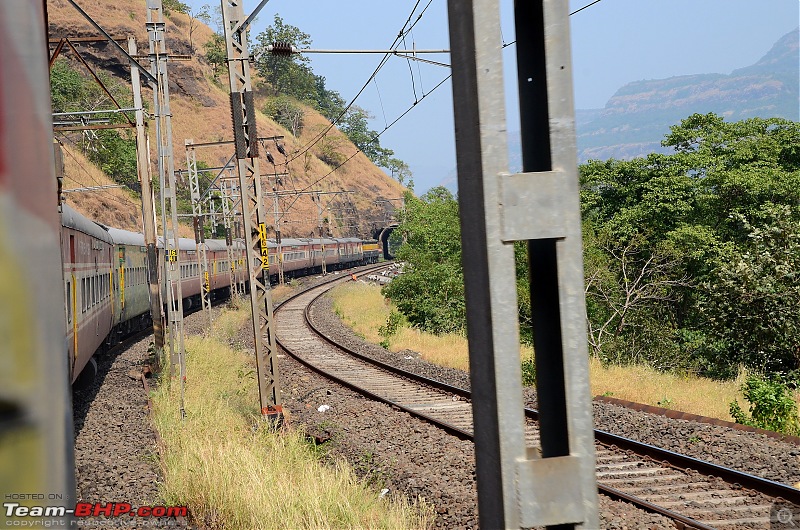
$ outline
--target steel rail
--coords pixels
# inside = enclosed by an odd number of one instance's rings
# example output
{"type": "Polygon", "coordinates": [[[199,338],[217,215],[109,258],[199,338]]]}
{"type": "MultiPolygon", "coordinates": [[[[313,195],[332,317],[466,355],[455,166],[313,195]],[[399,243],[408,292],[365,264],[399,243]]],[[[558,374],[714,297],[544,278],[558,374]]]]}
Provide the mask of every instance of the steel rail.
{"type": "MultiPolygon", "coordinates": [[[[287,347],[278,337],[275,341],[287,354],[311,370],[373,400],[381,402],[440,427],[444,431],[463,440],[472,440],[472,433],[453,425],[418,411],[363,388],[326,371],[300,356],[287,347]]],[[[325,340],[335,348],[343,349],[347,354],[352,355],[367,363],[380,365],[377,367],[389,370],[391,367],[382,363],[377,363],[371,359],[361,356],[349,349],[343,348],[320,333],[311,323],[309,311],[314,302],[328,291],[324,291],[312,299],[313,300],[304,308],[304,318],[311,331],[317,334],[320,338],[325,340]]],[[[283,305],[308,292],[319,287],[348,281],[350,277],[341,277],[332,279],[304,290],[290,297],[275,308],[275,313],[279,312],[283,305]]],[[[381,265],[354,273],[357,277],[388,267],[385,261],[381,265]]],[[[420,382],[416,376],[407,378],[420,382]]],[[[393,376],[398,374],[392,371],[393,376]]]]}
{"type": "MultiPolygon", "coordinates": [[[[800,490],[784,484],[715,464],[597,429],[595,429],[595,439],[600,444],[628,451],[664,464],[681,471],[691,469],[703,474],[717,477],[730,484],[736,485],[800,505],[800,490]]],[[[431,387],[469,399],[472,394],[467,390],[413,373],[369,357],[335,341],[320,331],[309,318],[310,307],[325,293],[320,293],[309,304],[303,312],[308,326],[324,340],[330,344],[361,360],[397,375],[431,387]]],[[[609,486],[599,483],[598,489],[610,497],[631,502],[648,511],[658,513],[674,520],[685,528],[696,528],[700,530],[707,530],[713,528],[700,522],[609,486]]],[[[378,396],[377,399],[428,421],[440,424],[440,420],[430,419],[423,415],[378,396]]],[[[356,385],[332,377],[347,387],[372,396],[370,392],[359,389],[356,385]]],[[[533,420],[538,420],[538,411],[526,407],[525,416],[533,420]]],[[[446,426],[444,430],[449,431],[451,426],[446,426]]],[[[309,366],[316,371],[325,372],[309,366]]],[[[463,440],[463,434],[457,434],[463,440]]],[[[458,433],[465,433],[460,428],[458,433]]]]}

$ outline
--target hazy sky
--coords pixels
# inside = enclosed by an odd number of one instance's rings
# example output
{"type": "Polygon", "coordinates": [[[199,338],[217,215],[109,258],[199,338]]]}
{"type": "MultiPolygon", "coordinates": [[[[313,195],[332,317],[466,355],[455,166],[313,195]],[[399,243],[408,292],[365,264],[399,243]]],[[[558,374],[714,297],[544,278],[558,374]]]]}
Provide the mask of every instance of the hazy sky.
{"type": "MultiPolygon", "coordinates": [[[[701,73],[727,73],[758,61],[780,37],[800,25],[800,0],[603,0],[571,17],[575,104],[579,108],[602,108],[618,88],[631,81],[701,73]]],[[[411,165],[418,193],[441,182],[455,167],[452,97],[449,80],[423,100],[419,100],[450,73],[448,68],[411,62],[392,56],[355,103],[373,113],[372,128],[379,131],[418,101],[417,106],[381,136],[381,145],[394,150],[395,155],[411,165]]],[[[271,0],[260,13],[251,40],[271,22],[276,12],[288,23],[311,35],[315,49],[386,49],[391,45],[411,13],[417,0],[271,0]]],[[[347,102],[357,94],[381,60],[383,55],[335,55],[309,54],[314,72],[327,78],[327,87],[338,91],[347,102]]],[[[446,0],[432,0],[413,30],[413,44],[420,49],[448,49],[446,0]]],[[[507,111],[510,131],[519,129],[515,98],[514,46],[506,48],[507,111]]],[[[514,41],[512,0],[501,0],[504,41],[514,41]]],[[[571,12],[589,4],[593,0],[569,0],[571,12]]],[[[219,5],[215,0],[188,0],[196,9],[204,4],[219,5]]],[[[259,1],[245,0],[245,12],[251,12],[259,1]]],[[[424,56],[449,64],[449,55],[424,56]]],[[[413,21],[430,0],[420,1],[413,21]]],[[[412,48],[411,34],[405,44],[412,48]]]]}

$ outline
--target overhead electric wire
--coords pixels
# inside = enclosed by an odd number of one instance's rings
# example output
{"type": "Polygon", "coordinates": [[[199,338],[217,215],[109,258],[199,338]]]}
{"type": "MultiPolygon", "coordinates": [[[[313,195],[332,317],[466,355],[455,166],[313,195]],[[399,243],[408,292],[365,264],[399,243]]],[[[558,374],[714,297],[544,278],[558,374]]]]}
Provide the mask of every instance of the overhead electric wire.
{"type": "MultiPolygon", "coordinates": [[[[123,206],[131,206],[138,207],[138,205],[129,198],[123,195],[124,201],[118,196],[115,195],[106,189],[98,189],[97,192],[103,196],[103,198],[117,203],[123,206]]],[[[76,164],[82,169],[87,177],[95,184],[99,186],[104,185],[93,177],[89,171],[84,165],[73,153],[68,150],[63,151],[73,159],[76,164]]],[[[84,187],[89,187],[86,183],[70,176],[69,179],[84,187]]],[[[78,147],[72,140],[65,137],[65,139],[73,146],[78,147]]]]}
{"type": "MultiPolygon", "coordinates": [[[[418,102],[418,97],[416,91],[416,85],[412,65],[411,67],[411,62],[410,57],[406,56],[407,63],[411,79],[412,86],[412,90],[414,95],[414,100],[418,102]]],[[[405,39],[405,34],[403,37],[403,44],[406,49],[408,48],[405,39]]]]}
{"type": "MultiPolygon", "coordinates": [[[[393,54],[387,52],[361,88],[342,111],[331,122],[324,130],[319,133],[308,143],[297,150],[292,157],[287,160],[287,164],[295,160],[309,150],[325,136],[339,121],[355,103],[358,98],[364,91],[369,84],[388,61],[393,54]]],[[[412,10],[389,49],[394,49],[400,42],[406,33],[418,23],[424,13],[430,5],[433,0],[430,0],[420,13],[412,25],[408,27],[421,0],[417,0],[412,10]]]]}
{"type": "MultiPolygon", "coordinates": [[[[594,0],[594,1],[568,14],[571,16],[600,2],[602,0],[594,0]]],[[[514,44],[518,41],[515,40],[509,43],[504,43],[501,48],[505,48],[514,44]]],[[[501,31],[501,40],[502,38],[502,29],[501,31]]]]}
{"type": "Polygon", "coordinates": [[[382,99],[378,85],[376,79],[373,79],[376,89],[379,100],[379,101],[384,119],[385,125],[387,125],[388,121],[386,117],[385,109],[383,104],[382,99]]]}
{"type": "MultiPolygon", "coordinates": [[[[412,110],[416,105],[422,101],[428,96],[434,92],[447,81],[452,77],[452,73],[443,79],[428,92],[429,93],[424,94],[420,100],[415,102],[401,114],[390,123],[381,131],[371,138],[367,143],[370,144],[379,138],[384,133],[412,110]]],[[[300,190],[301,193],[309,189],[324,180],[355,157],[362,152],[362,149],[358,148],[352,155],[332,169],[326,174],[300,190]]],[[[300,195],[298,195],[289,206],[289,208],[299,199],[300,195]]]]}
{"type": "MultiPolygon", "coordinates": [[[[415,61],[418,72],[419,82],[421,91],[424,96],[425,93],[420,66],[420,61],[415,61]]],[[[413,30],[409,30],[411,31],[412,41],[412,49],[416,48],[415,43],[415,38],[413,34],[413,30]]]]}

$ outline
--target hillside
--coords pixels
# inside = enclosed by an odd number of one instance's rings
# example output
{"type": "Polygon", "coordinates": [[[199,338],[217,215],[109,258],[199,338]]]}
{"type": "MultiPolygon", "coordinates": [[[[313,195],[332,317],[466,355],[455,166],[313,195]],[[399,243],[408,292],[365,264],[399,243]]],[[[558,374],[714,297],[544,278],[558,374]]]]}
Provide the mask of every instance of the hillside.
{"type": "Polygon", "coordinates": [[[620,88],[602,109],[577,110],[576,115],[578,154],[579,160],[617,158],[626,159],[661,150],[660,143],[670,127],[693,113],[715,112],[730,122],[753,117],[778,117],[799,120],[800,82],[797,77],[800,54],[798,50],[798,29],[782,37],[756,64],[733,71],[731,74],[701,74],[632,82],[620,88]]]}
{"type": "MultiPolygon", "coordinates": [[[[282,179],[282,190],[310,188],[325,191],[353,190],[350,200],[323,196],[322,201],[330,209],[322,215],[331,219],[330,228],[335,236],[352,235],[368,236],[371,229],[382,224],[386,216],[383,209],[388,203],[374,204],[377,199],[399,197],[404,188],[371,163],[361,152],[336,171],[318,158],[323,142],[316,143],[308,155],[293,156],[330,122],[310,107],[305,107],[305,127],[297,138],[259,112],[257,121],[259,137],[282,135],[290,163],[273,148],[276,164],[275,168],[262,157],[261,171],[266,175],[286,172],[290,175],[282,179]],[[312,183],[331,173],[316,185],[312,183]]],[[[176,169],[186,168],[185,139],[192,139],[195,143],[230,140],[232,136],[226,72],[214,80],[212,69],[201,55],[204,43],[212,37],[212,30],[197,20],[190,22],[188,15],[172,11],[166,19],[167,46],[170,53],[192,55],[189,61],[171,61],[169,67],[173,136],[176,169]],[[189,40],[190,26],[194,52],[189,40]]],[[[112,36],[123,37],[131,34],[136,37],[140,53],[147,50],[146,7],[142,0],[102,0],[93,3],[80,1],[81,7],[112,36]]],[[[105,190],[100,193],[69,193],[67,202],[101,222],[131,228],[131,195],[123,190],[105,190]]],[[[96,30],[65,0],[48,0],[50,39],[98,36],[96,30]]],[[[279,208],[283,212],[282,231],[285,235],[304,236],[311,234],[317,223],[317,207],[308,196],[282,200],[279,208]]],[[[76,45],[83,56],[93,67],[109,73],[129,86],[130,76],[127,61],[108,44],[95,45],[76,45]]],[[[80,149],[74,148],[66,155],[68,187],[95,186],[105,181],[81,154],[80,149]]],[[[232,146],[199,149],[197,157],[211,167],[222,166],[234,152],[232,146]]],[[[334,129],[326,141],[333,145],[345,159],[358,150],[345,136],[334,129]]],[[[155,139],[151,125],[151,148],[152,172],[156,173],[155,139]]],[[[256,109],[264,107],[265,98],[256,97],[256,109]]],[[[145,88],[144,97],[152,100],[152,92],[145,88]]],[[[64,56],[72,62],[72,54],[65,52],[64,56]]]]}

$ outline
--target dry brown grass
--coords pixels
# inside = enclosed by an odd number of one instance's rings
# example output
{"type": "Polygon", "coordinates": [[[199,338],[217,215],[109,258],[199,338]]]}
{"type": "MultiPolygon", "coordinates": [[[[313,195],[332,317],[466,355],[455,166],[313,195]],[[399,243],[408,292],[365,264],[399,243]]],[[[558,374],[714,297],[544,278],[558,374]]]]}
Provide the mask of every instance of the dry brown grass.
{"type": "Polygon", "coordinates": [[[187,505],[194,519],[203,527],[247,530],[280,528],[337,529],[411,529],[428,528],[430,520],[429,510],[423,506],[421,510],[403,498],[381,498],[358,480],[352,470],[343,461],[332,467],[322,465],[300,434],[290,429],[276,434],[259,416],[258,396],[252,359],[226,346],[228,339],[247,319],[246,311],[229,311],[217,318],[212,336],[188,338],[186,342],[187,381],[185,393],[185,420],[179,414],[179,390],[176,380],[163,381],[154,395],[154,420],[162,439],[161,460],[164,473],[162,492],[166,505],[187,505]]]}
{"type": "Polygon", "coordinates": [[[747,403],[739,390],[747,375],[745,371],[741,371],[736,379],[731,381],[720,381],[689,375],[681,375],[659,372],[647,366],[621,366],[617,365],[603,366],[599,360],[590,357],[590,370],[591,390],[593,395],[607,395],[617,398],[725,420],[734,421],[729,412],[729,404],[737,399],[743,406],[747,403]]]}
{"type": "MultiPolygon", "coordinates": [[[[391,311],[397,311],[395,306],[382,297],[379,287],[361,282],[349,282],[335,288],[331,293],[334,309],[343,321],[347,325],[366,340],[379,345],[384,339],[377,330],[385,324],[391,311]]],[[[412,327],[403,320],[397,334],[389,338],[389,351],[399,352],[406,349],[420,353],[423,359],[442,366],[469,371],[469,355],[467,339],[459,334],[433,335],[412,327]]],[[[532,352],[530,348],[522,347],[520,352],[521,358],[528,358],[532,352]]]]}
{"type": "MultiPolygon", "coordinates": [[[[203,54],[203,45],[214,32],[199,22],[193,36],[196,54],[190,61],[170,64],[170,76],[179,89],[171,91],[172,126],[176,169],[186,168],[185,139],[193,139],[195,143],[232,139],[230,110],[227,92],[227,73],[218,84],[213,82],[211,67],[198,57],[203,54]]],[[[374,199],[400,197],[403,187],[370,162],[363,154],[358,154],[349,163],[312,187],[324,191],[353,190],[352,201],[362,217],[360,221],[361,235],[365,235],[369,224],[365,214],[376,209],[374,199]]],[[[291,158],[297,157],[289,166],[290,177],[283,179],[286,189],[305,188],[333,169],[317,158],[318,146],[312,148],[310,158],[299,154],[300,149],[313,139],[316,131],[329,123],[324,117],[307,106],[304,131],[296,138],[261,113],[257,118],[259,136],[285,135],[283,142],[291,158]]],[[[90,2],[82,6],[92,18],[114,35],[136,34],[140,50],[146,49],[145,6],[141,0],[118,0],[114,2],[90,2]]],[[[95,34],[93,30],[66,0],[48,0],[52,36],[95,34]]],[[[293,202],[281,230],[285,236],[309,236],[317,225],[317,208],[308,195],[293,202]]],[[[188,16],[174,11],[166,20],[167,47],[174,53],[189,53],[188,16]]],[[[221,166],[234,153],[231,146],[198,149],[198,158],[212,167],[221,166]]],[[[281,156],[269,146],[278,163],[276,169],[262,157],[260,170],[271,185],[270,173],[286,171],[281,156]]],[[[345,137],[341,142],[341,154],[347,158],[357,150],[345,137]]],[[[156,168],[154,126],[150,128],[151,162],[156,168]]],[[[256,100],[257,109],[262,108],[265,101],[263,95],[256,100]]],[[[332,222],[331,226],[336,236],[344,235],[332,222]]],[[[82,210],[81,198],[77,198],[78,208],[82,210]]],[[[289,199],[280,208],[289,208],[289,199]]],[[[331,135],[342,136],[334,128],[331,135]]],[[[123,84],[129,84],[129,79],[120,79],[123,84]]]]}
{"type": "MultiPolygon", "coordinates": [[[[731,381],[718,381],[700,377],[659,372],[646,366],[603,366],[597,359],[589,358],[591,395],[606,395],[626,400],[732,421],[729,411],[730,402],[737,401],[746,409],[748,405],[739,389],[748,375],[742,370],[736,379],[731,381]]],[[[378,345],[385,339],[378,332],[379,327],[385,324],[390,312],[397,309],[388,301],[383,298],[377,286],[349,282],[334,289],[331,294],[335,311],[342,321],[366,340],[378,345]]],[[[410,327],[403,321],[398,334],[389,338],[390,350],[397,352],[407,349],[420,353],[423,359],[440,365],[468,371],[469,367],[467,340],[459,335],[435,336],[410,327]]],[[[527,359],[533,354],[531,348],[521,347],[521,359],[527,359]]],[[[800,393],[795,393],[796,400],[800,405],[800,393]]]]}

